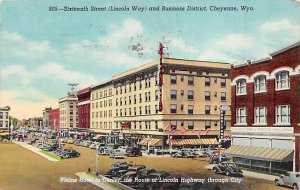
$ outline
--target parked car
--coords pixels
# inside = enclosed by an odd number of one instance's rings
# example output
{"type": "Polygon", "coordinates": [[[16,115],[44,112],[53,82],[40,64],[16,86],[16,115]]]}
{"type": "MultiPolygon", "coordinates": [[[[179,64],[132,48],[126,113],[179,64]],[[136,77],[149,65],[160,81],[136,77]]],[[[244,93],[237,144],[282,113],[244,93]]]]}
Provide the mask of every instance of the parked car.
{"type": "Polygon", "coordinates": [[[137,172],[137,176],[135,176],[139,179],[144,179],[148,177],[150,175],[148,174],[154,173],[157,171],[154,169],[144,168],[146,169],[142,169],[137,172]]]}
{"type": "Polygon", "coordinates": [[[66,143],[72,144],[76,141],[74,139],[70,138],[68,139],[67,139],[66,143]]]}
{"type": "Polygon", "coordinates": [[[181,151],[177,152],[171,155],[172,157],[177,158],[195,158],[196,156],[190,151],[181,151]]]}
{"type": "Polygon", "coordinates": [[[122,184],[124,184],[133,188],[137,187],[137,181],[136,183],[135,178],[137,174],[137,173],[133,171],[130,171],[120,177],[119,180],[122,184]]]}
{"type": "Polygon", "coordinates": [[[101,147],[99,150],[98,154],[101,155],[109,155],[110,153],[109,154],[109,149],[105,147],[101,147]]]}
{"type": "Polygon", "coordinates": [[[115,158],[113,159],[120,158],[124,158],[124,152],[123,154],[120,150],[116,149],[114,151],[113,149],[109,156],[111,158],[115,158]]]}
{"type": "Polygon", "coordinates": [[[126,162],[116,162],[112,164],[111,167],[112,168],[119,168],[119,170],[129,170],[127,169],[131,166],[133,165],[131,165],[126,162]]]}
{"type": "Polygon", "coordinates": [[[130,166],[128,169],[128,171],[140,172],[139,171],[146,168],[146,166],[142,165],[132,165],[134,166],[130,166]]]}
{"type": "Polygon", "coordinates": [[[149,174],[147,178],[150,179],[144,182],[139,183],[137,189],[143,190],[146,189],[159,189],[162,184],[164,183],[160,182],[160,181],[164,179],[170,175],[168,172],[163,171],[160,171],[156,172],[149,174]]]}
{"type": "Polygon", "coordinates": [[[80,141],[81,140],[75,140],[73,144],[75,145],[79,145],[80,141]]]}
{"type": "Polygon", "coordinates": [[[141,150],[137,147],[130,147],[126,148],[126,155],[129,156],[142,156],[142,154],[141,150]]]}
{"type": "MultiPolygon", "coordinates": [[[[208,159],[209,164],[218,164],[220,161],[219,156],[218,158],[218,154],[214,154],[210,156],[209,161],[208,159]]],[[[231,159],[223,154],[221,154],[221,158],[221,162],[226,162],[227,161],[231,159]]]]}
{"type": "Polygon", "coordinates": [[[79,157],[80,155],[80,153],[73,149],[64,149],[63,154],[62,153],[61,158],[65,158],[63,159],[70,158],[79,157]]]}
{"type": "Polygon", "coordinates": [[[231,162],[222,162],[218,164],[214,166],[213,165],[212,171],[213,169],[214,173],[225,174],[228,176],[243,176],[243,172],[242,171],[235,163],[231,162]]]}
{"type": "Polygon", "coordinates": [[[300,184],[300,172],[286,172],[286,173],[281,175],[275,179],[275,185],[280,186],[287,186],[291,187],[295,190],[299,190],[300,184]]]}
{"type": "Polygon", "coordinates": [[[115,168],[114,167],[110,168],[105,174],[104,172],[104,176],[110,178],[114,178],[119,176],[118,172],[119,170],[119,168],[115,168]]]}
{"type": "Polygon", "coordinates": [[[89,148],[94,149],[98,148],[96,147],[101,145],[100,144],[99,142],[92,142],[89,147],[89,148]]]}

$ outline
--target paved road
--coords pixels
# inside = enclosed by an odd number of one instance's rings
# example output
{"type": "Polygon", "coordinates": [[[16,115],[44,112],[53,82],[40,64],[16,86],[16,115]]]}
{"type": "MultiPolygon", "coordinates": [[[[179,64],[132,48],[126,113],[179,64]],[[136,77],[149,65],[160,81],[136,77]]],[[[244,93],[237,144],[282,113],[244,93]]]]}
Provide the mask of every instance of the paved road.
{"type": "MultiPolygon", "coordinates": [[[[63,179],[79,179],[74,173],[87,171],[90,168],[95,168],[95,151],[84,147],[79,147],[72,145],[68,145],[79,151],[82,155],[78,158],[74,158],[65,160],[58,162],[51,162],[15,144],[0,144],[0,159],[1,163],[0,182],[0,189],[5,190],[17,190],[21,188],[23,190],[39,190],[43,189],[52,190],[61,189],[68,190],[75,189],[92,190],[99,188],[89,183],[71,182],[64,181],[63,179]]],[[[190,177],[214,180],[220,180],[224,182],[217,183],[224,190],[228,189],[232,190],[236,189],[255,190],[282,190],[287,188],[277,187],[271,181],[247,177],[241,178],[232,178],[215,174],[204,167],[207,166],[207,158],[191,159],[181,159],[161,157],[127,157],[121,160],[116,160],[112,159],[107,156],[100,156],[99,164],[100,166],[100,173],[104,173],[114,161],[126,161],[135,164],[143,164],[150,168],[154,168],[158,170],[163,170],[173,174],[179,174],[190,177]]]]}

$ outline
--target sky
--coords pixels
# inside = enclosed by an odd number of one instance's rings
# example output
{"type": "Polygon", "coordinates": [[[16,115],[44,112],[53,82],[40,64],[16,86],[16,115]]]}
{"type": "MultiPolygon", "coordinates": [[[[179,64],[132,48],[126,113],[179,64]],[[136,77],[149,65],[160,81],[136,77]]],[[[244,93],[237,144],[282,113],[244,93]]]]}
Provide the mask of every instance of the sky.
{"type": "Polygon", "coordinates": [[[58,108],[58,98],[64,97],[70,89],[67,83],[79,83],[77,90],[111,79],[112,76],[158,58],[158,43],[163,42],[169,48],[165,50],[169,57],[198,60],[217,61],[238,64],[242,63],[249,59],[255,60],[267,57],[271,53],[295,42],[300,40],[300,5],[299,0],[142,0],[46,0],[42,1],[26,0],[0,0],[0,107],[11,106],[11,115],[20,119],[38,116],[42,116],[42,110],[46,107],[58,108]],[[49,11],[52,6],[63,9],[65,6],[74,7],[106,7],[112,6],[119,7],[129,6],[130,11],[49,11]],[[201,6],[206,7],[207,11],[162,11],[162,6],[173,7],[201,6]],[[238,11],[210,11],[210,6],[223,7],[237,7],[238,11]],[[140,55],[128,47],[139,43],[143,48],[140,55]],[[132,6],[146,6],[147,10],[143,12],[131,11],[132,6]],[[253,7],[252,11],[242,11],[241,6],[253,7]],[[159,11],[150,11],[149,8],[161,6],[159,11]]]}

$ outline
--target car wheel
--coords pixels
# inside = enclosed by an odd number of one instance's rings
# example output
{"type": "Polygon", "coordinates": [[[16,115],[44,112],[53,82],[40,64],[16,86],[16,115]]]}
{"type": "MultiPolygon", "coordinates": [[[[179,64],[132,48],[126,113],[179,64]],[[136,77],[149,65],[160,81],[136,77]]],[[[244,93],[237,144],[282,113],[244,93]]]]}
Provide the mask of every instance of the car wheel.
{"type": "Polygon", "coordinates": [[[294,190],[299,190],[299,188],[297,184],[295,182],[292,186],[294,190]]]}
{"type": "Polygon", "coordinates": [[[217,173],[217,169],[215,168],[213,168],[213,172],[216,173],[217,173]]]}
{"type": "Polygon", "coordinates": [[[278,180],[276,178],[275,183],[275,185],[278,186],[280,186],[280,184],[278,180]]]}
{"type": "Polygon", "coordinates": [[[230,172],[228,171],[227,170],[225,174],[227,175],[225,176],[230,176],[230,172]]]}

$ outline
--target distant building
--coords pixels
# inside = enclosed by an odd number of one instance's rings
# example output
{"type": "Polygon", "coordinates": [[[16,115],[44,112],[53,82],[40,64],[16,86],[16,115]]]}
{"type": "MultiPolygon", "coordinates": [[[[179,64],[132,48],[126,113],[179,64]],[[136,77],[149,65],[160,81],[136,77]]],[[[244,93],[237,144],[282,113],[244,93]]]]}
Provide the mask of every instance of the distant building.
{"type": "Polygon", "coordinates": [[[76,92],[69,92],[67,96],[59,99],[59,107],[60,117],[59,121],[60,123],[59,125],[61,129],[66,129],[77,128],[78,126],[78,108],[77,101],[78,99],[76,94],[74,93],[76,92]]]}
{"type": "Polygon", "coordinates": [[[59,108],[54,108],[56,109],[52,109],[50,112],[49,117],[49,124],[51,128],[56,129],[60,128],[60,115],[59,108]]]}
{"type": "Polygon", "coordinates": [[[78,101],[78,128],[83,128],[87,129],[90,128],[90,93],[91,95],[90,87],[83,89],[78,91],[77,93],[78,101]]]}
{"type": "Polygon", "coordinates": [[[286,171],[299,171],[300,140],[300,42],[291,45],[272,53],[269,58],[256,61],[249,61],[242,65],[237,65],[232,68],[232,81],[231,85],[232,93],[232,126],[231,130],[232,136],[232,146],[226,151],[234,157],[234,161],[243,167],[263,172],[274,173],[282,173],[286,171]]]}
{"type": "Polygon", "coordinates": [[[45,110],[43,110],[43,127],[46,128],[50,127],[50,113],[52,109],[50,106],[49,108],[45,108],[45,110]]]}
{"type": "Polygon", "coordinates": [[[29,118],[29,126],[33,128],[42,128],[42,126],[43,118],[41,117],[36,117],[32,118],[29,118]]]}
{"type": "Polygon", "coordinates": [[[8,106],[4,107],[0,107],[0,128],[8,128],[9,126],[9,115],[10,107],[8,106]]]}

